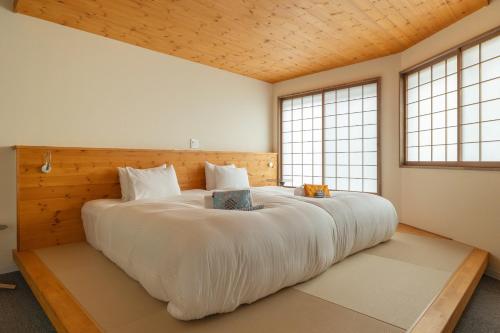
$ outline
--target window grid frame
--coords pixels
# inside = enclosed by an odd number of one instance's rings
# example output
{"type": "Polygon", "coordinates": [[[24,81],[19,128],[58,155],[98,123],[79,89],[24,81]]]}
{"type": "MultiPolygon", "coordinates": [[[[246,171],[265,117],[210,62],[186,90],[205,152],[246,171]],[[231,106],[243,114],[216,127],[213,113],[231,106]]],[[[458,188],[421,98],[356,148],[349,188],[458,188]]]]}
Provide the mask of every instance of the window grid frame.
{"type": "MultiPolygon", "coordinates": [[[[303,97],[316,94],[321,94],[322,98],[322,125],[321,130],[322,154],[322,183],[325,184],[325,178],[334,178],[336,183],[333,190],[338,191],[369,193],[381,195],[382,191],[381,172],[381,139],[380,135],[381,105],[381,77],[377,77],[343,84],[316,89],[299,93],[284,95],[278,97],[278,120],[279,126],[278,159],[280,167],[278,169],[280,182],[282,181],[283,175],[282,151],[283,139],[283,101],[289,99],[303,97]],[[364,85],[376,84],[376,96],[368,98],[376,98],[376,110],[363,110],[363,104],[360,112],[362,116],[362,131],[361,133],[362,147],[361,151],[362,161],[362,179],[375,180],[372,178],[364,178],[364,139],[376,139],[376,178],[376,182],[377,192],[372,192],[345,190],[338,190],[338,164],[337,162],[338,146],[337,131],[335,134],[335,177],[325,177],[325,170],[327,165],[325,162],[325,142],[330,140],[325,140],[324,134],[325,128],[324,122],[325,120],[325,93],[335,91],[335,101],[337,98],[337,91],[343,89],[348,89],[348,96],[347,100],[348,106],[348,112],[345,114],[349,117],[350,92],[349,88],[361,86],[362,90],[361,98],[353,100],[364,100],[364,85]],[[376,132],[376,137],[364,138],[363,125],[375,125],[375,124],[363,124],[364,113],[376,111],[376,132]]],[[[335,114],[335,129],[337,129],[338,116],[336,109],[335,114]]],[[[350,156],[348,156],[348,173],[350,176],[350,156]]],[[[350,150],[350,136],[348,136],[349,147],[350,150]]],[[[338,104],[337,100],[335,102],[327,104],[338,104]]],[[[344,126],[348,128],[348,135],[350,130],[348,126],[344,126]]],[[[284,186],[293,188],[295,186],[284,186]]],[[[352,178],[348,177],[346,179],[350,180],[352,178]]],[[[370,150],[365,152],[374,152],[370,150]]],[[[361,187],[364,188],[364,182],[361,187]]]]}
{"type": "MultiPolygon", "coordinates": [[[[482,141],[481,125],[483,122],[481,113],[482,103],[500,99],[496,98],[486,101],[481,101],[482,94],[481,81],[482,74],[481,63],[498,58],[499,56],[493,57],[485,61],[481,60],[481,43],[500,35],[500,27],[497,27],[425,61],[400,72],[400,167],[419,168],[466,169],[500,171],[500,161],[481,161],[482,157],[481,142],[498,142],[500,140],[482,141]],[[408,134],[407,101],[407,80],[409,75],[417,73],[418,77],[418,83],[416,88],[420,88],[420,70],[430,67],[431,71],[431,79],[430,83],[432,83],[432,66],[444,60],[446,65],[446,60],[456,55],[457,59],[457,89],[449,92],[457,91],[457,144],[457,161],[447,161],[448,157],[448,152],[445,148],[446,161],[409,161],[407,159],[408,148],[407,146],[408,134]],[[480,161],[463,161],[462,154],[462,129],[463,125],[462,120],[463,106],[479,105],[479,122],[473,122],[479,124],[479,157],[480,161]],[[479,82],[462,87],[462,70],[478,65],[479,67],[479,82]],[[477,103],[466,104],[462,105],[462,89],[478,84],[479,94],[479,99],[477,103]],[[479,45],[479,62],[462,68],[462,53],[466,50],[479,45]]],[[[445,124],[448,125],[447,113],[448,99],[445,97],[445,124]]],[[[448,94],[447,87],[447,80],[445,80],[445,91],[444,95],[448,94]]],[[[431,132],[432,130],[432,104],[431,102],[431,132]]],[[[415,117],[420,117],[420,105],[418,104],[418,115],[415,117]]],[[[420,121],[419,119],[417,133],[420,133],[420,121]]],[[[418,135],[418,147],[420,147],[420,135],[418,135]]],[[[418,159],[420,160],[420,149],[418,149],[418,159]]],[[[499,78],[493,78],[484,82],[494,80],[499,78]]],[[[418,95],[420,97],[420,89],[417,89],[418,95]]],[[[419,98],[417,101],[410,104],[419,103],[419,98]]],[[[432,96],[432,91],[430,99],[437,96],[432,96]]],[[[431,133],[431,144],[432,142],[432,131],[431,133]]],[[[432,160],[432,148],[431,150],[431,160],[432,160]]],[[[449,74],[445,74],[445,79],[449,74]]],[[[445,142],[445,147],[449,145],[445,142]]],[[[450,126],[451,129],[456,126],[450,126]]]]}

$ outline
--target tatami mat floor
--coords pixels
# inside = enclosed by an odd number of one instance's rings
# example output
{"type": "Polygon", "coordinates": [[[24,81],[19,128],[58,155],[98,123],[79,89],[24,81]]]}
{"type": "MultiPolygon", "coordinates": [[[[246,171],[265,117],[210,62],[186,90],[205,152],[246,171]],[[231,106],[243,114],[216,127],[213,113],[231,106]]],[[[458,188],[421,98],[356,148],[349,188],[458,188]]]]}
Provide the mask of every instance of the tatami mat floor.
{"type": "MultiPolygon", "coordinates": [[[[15,282],[19,287],[15,290],[0,290],[0,333],[35,333],[56,332],[50,322],[37,302],[28,286],[19,272],[11,273],[0,275],[0,281],[5,282],[15,282]]],[[[474,295],[456,329],[456,332],[474,332],[479,333],[500,332],[500,281],[486,276],[484,276],[481,280],[479,285],[474,295]]]]}

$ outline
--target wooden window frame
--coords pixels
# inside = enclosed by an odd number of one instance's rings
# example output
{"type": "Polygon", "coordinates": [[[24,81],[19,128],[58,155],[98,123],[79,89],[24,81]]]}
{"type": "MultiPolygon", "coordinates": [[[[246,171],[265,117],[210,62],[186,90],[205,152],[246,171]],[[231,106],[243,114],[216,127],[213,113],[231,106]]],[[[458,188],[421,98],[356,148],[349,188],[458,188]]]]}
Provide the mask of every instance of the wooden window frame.
{"type": "MultiPolygon", "coordinates": [[[[382,175],[381,154],[381,77],[373,77],[367,79],[334,85],[285,95],[278,96],[277,100],[278,106],[278,129],[279,133],[278,140],[278,161],[279,165],[278,172],[278,178],[281,183],[283,173],[282,154],[282,138],[283,134],[282,129],[282,100],[300,97],[322,93],[322,118],[324,121],[325,112],[324,94],[329,91],[342,89],[376,83],[377,89],[377,124],[376,128],[377,132],[377,192],[342,191],[349,192],[369,193],[381,195],[382,191],[382,182],[381,175],[382,175]]],[[[323,184],[325,179],[325,169],[324,156],[325,152],[324,125],[322,127],[322,143],[323,147],[322,152],[323,157],[322,168],[323,166],[322,178],[323,184]]]]}
{"type": "Polygon", "coordinates": [[[400,168],[424,168],[447,169],[463,169],[500,171],[500,161],[461,161],[462,111],[461,92],[463,88],[461,85],[462,79],[462,75],[461,56],[463,51],[475,46],[485,41],[500,35],[500,26],[499,26],[437,55],[426,60],[416,65],[410,67],[400,72],[400,141],[400,168]],[[455,55],[457,56],[457,161],[441,161],[437,162],[427,161],[422,162],[418,161],[407,161],[407,149],[406,145],[407,135],[407,116],[407,107],[406,103],[407,97],[406,80],[409,75],[438,63],[455,55]]]}

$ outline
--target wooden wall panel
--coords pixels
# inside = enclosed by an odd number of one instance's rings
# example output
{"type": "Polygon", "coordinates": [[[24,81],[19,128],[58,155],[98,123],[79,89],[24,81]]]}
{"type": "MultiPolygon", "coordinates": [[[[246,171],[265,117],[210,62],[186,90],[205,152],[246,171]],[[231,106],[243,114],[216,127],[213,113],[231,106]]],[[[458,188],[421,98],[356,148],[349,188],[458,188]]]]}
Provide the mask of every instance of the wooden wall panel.
{"type": "Polygon", "coordinates": [[[185,190],[205,187],[204,162],[208,161],[218,164],[234,164],[248,169],[251,186],[277,185],[277,153],[267,153],[218,152],[198,151],[117,149],[40,147],[16,147],[17,171],[18,246],[18,250],[27,250],[85,240],[81,218],[81,207],[86,201],[103,198],[121,198],[121,192],[116,168],[120,166],[129,166],[137,168],[149,168],[165,163],[174,165],[181,188],[185,190]],[[52,154],[52,171],[48,174],[43,174],[40,170],[44,156],[49,150],[52,154]],[[273,167],[267,166],[272,161],[273,167]]]}

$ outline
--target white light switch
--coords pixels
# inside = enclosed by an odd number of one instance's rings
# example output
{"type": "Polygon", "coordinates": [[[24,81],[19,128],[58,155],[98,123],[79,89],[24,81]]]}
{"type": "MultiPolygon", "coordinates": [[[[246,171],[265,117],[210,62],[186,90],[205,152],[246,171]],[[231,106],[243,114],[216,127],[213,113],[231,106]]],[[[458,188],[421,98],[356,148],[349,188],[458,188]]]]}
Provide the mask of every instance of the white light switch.
{"type": "Polygon", "coordinates": [[[199,149],[200,147],[200,143],[198,139],[195,139],[191,138],[190,141],[190,148],[193,149],[199,149]]]}

